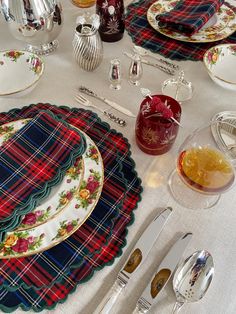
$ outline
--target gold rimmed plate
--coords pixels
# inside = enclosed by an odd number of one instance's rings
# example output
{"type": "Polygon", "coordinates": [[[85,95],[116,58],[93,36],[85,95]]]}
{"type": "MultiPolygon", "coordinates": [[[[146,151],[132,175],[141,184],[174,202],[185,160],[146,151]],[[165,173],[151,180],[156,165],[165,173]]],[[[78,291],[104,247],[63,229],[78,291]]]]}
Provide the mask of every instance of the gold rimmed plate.
{"type": "Polygon", "coordinates": [[[176,32],[170,30],[166,28],[160,27],[157,19],[155,18],[159,15],[172,10],[176,5],[176,0],[158,0],[152,4],[149,8],[147,12],[147,18],[150,25],[157,31],[163,35],[173,39],[185,42],[205,43],[217,41],[226,38],[236,31],[236,18],[234,13],[232,9],[227,6],[223,4],[215,15],[209,20],[207,24],[203,27],[196,33],[191,36],[187,36],[183,34],[176,32]]]}
{"type": "Polygon", "coordinates": [[[15,50],[7,50],[5,51],[0,51],[0,97],[12,97],[21,96],[26,94],[33,90],[36,85],[41,77],[44,71],[44,62],[40,57],[33,53],[27,51],[15,50]]]}
{"type": "MultiPolygon", "coordinates": [[[[74,166],[70,168],[61,184],[55,189],[51,191],[50,196],[46,199],[28,216],[28,225],[24,223],[16,230],[7,233],[3,242],[0,243],[0,258],[8,258],[26,256],[42,252],[58,244],[74,233],[85,221],[89,217],[99,200],[103,185],[104,177],[103,161],[99,151],[95,143],[84,133],[86,140],[87,147],[85,152],[82,157],[84,166],[83,173],[81,177],[81,169],[76,162],[74,166]],[[63,203],[62,208],[57,208],[60,204],[63,203]],[[76,174],[77,170],[79,173],[78,177],[76,174]],[[44,219],[43,223],[39,221],[44,219]],[[71,180],[76,177],[78,179],[71,180]],[[33,222],[31,226],[29,224],[33,222]]],[[[5,124],[0,127],[1,140],[3,142],[12,135],[25,124],[27,123],[28,119],[25,119],[5,124]]]]}

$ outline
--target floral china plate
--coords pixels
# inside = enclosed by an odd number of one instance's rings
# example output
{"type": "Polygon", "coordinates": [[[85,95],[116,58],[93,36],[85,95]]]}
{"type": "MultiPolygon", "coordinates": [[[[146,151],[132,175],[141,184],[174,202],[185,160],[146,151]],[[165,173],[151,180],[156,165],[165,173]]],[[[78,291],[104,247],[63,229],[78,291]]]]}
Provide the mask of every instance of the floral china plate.
{"type": "Polygon", "coordinates": [[[236,31],[236,18],[234,13],[232,9],[227,6],[223,4],[220,8],[218,12],[214,15],[212,19],[208,21],[208,24],[203,27],[196,33],[191,36],[187,36],[183,34],[176,32],[170,30],[166,28],[160,28],[156,17],[161,14],[171,11],[176,5],[178,1],[174,0],[158,0],[152,4],[149,8],[147,12],[147,18],[149,23],[155,30],[164,35],[173,39],[186,42],[192,42],[201,43],[212,42],[220,40],[229,36],[236,31]]]}
{"type": "Polygon", "coordinates": [[[224,44],[220,45],[217,45],[207,50],[203,58],[204,64],[207,70],[209,75],[214,82],[224,88],[236,91],[236,78],[235,74],[236,62],[236,44],[224,44]]]}
{"type": "Polygon", "coordinates": [[[0,97],[7,96],[21,96],[31,91],[35,87],[42,75],[44,71],[44,63],[41,58],[34,54],[26,51],[11,50],[9,51],[0,51],[0,97]]]}
{"type": "MultiPolygon", "coordinates": [[[[78,229],[90,215],[95,207],[102,191],[104,174],[103,161],[98,149],[93,141],[85,134],[87,148],[81,159],[77,159],[76,163],[69,169],[60,185],[53,190],[50,194],[33,212],[28,214],[24,217],[20,226],[15,230],[6,234],[3,242],[0,242],[0,258],[8,258],[32,255],[46,250],[58,244],[63,241],[78,229]]],[[[0,127],[0,145],[11,136],[26,123],[30,119],[25,119],[5,124],[0,127]]]]}

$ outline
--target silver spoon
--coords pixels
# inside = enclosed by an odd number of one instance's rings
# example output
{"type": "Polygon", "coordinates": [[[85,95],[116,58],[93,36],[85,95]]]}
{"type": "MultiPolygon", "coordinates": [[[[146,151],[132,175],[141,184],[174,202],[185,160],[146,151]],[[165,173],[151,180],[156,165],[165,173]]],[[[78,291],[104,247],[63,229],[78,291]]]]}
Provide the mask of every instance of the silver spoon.
{"type": "Polygon", "coordinates": [[[184,304],[188,302],[195,302],[200,300],[205,294],[208,289],[213,277],[214,272],[214,268],[213,259],[210,253],[204,250],[194,252],[191,256],[190,256],[182,263],[178,267],[175,273],[173,280],[173,288],[175,292],[177,301],[176,302],[173,309],[172,314],[177,313],[184,304]]]}
{"type": "Polygon", "coordinates": [[[143,48],[140,46],[133,45],[135,46],[133,46],[133,50],[136,54],[137,53],[141,56],[149,56],[166,65],[176,70],[180,69],[179,68],[179,66],[175,64],[158,57],[155,56],[150,53],[149,52],[149,51],[144,48],[143,48]]]}

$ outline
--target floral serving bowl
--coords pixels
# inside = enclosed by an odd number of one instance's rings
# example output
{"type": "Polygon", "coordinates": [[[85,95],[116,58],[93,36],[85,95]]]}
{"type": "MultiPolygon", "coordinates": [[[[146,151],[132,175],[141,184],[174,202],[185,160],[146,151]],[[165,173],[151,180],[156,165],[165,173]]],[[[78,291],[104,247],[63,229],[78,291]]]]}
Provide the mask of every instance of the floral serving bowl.
{"type": "Polygon", "coordinates": [[[208,49],[204,55],[203,60],[209,75],[213,81],[222,87],[225,88],[236,91],[236,78],[235,74],[236,62],[236,44],[224,44],[220,45],[217,45],[208,49]]]}
{"type": "Polygon", "coordinates": [[[26,51],[12,50],[6,51],[0,51],[0,97],[7,96],[11,96],[15,97],[17,96],[21,96],[33,90],[43,73],[44,69],[44,63],[41,58],[34,54],[26,51]]]}

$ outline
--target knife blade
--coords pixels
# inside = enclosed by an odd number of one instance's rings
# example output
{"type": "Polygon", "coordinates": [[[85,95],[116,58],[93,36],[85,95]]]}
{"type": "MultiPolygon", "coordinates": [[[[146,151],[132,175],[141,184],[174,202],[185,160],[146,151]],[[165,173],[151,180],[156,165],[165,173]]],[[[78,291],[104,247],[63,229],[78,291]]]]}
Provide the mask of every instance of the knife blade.
{"type": "Polygon", "coordinates": [[[128,116],[132,117],[136,117],[131,111],[123,107],[115,102],[104,97],[95,93],[95,92],[88,88],[84,86],[79,86],[79,91],[85,94],[96,98],[101,100],[113,108],[128,116]]]}
{"type": "Polygon", "coordinates": [[[155,274],[145,289],[140,297],[137,302],[136,307],[133,313],[147,313],[153,305],[157,303],[160,298],[161,293],[169,280],[181,258],[183,254],[185,249],[189,243],[192,237],[192,233],[186,233],[178,239],[175,243],[171,248],[165,257],[162,261],[155,274]]]}
{"type": "Polygon", "coordinates": [[[172,211],[171,207],[167,207],[167,208],[157,215],[145,230],[135,245],[132,251],[127,260],[124,264],[119,273],[115,282],[94,313],[97,314],[108,314],[115,303],[120,294],[123,290],[132,276],[137,270],[144,261],[151,249],[159,235],[166,222],[172,211]]]}
{"type": "MultiPolygon", "coordinates": [[[[151,62],[143,58],[140,58],[141,62],[144,64],[149,65],[155,67],[164,72],[170,75],[175,75],[175,70],[173,69],[168,68],[161,65],[157,63],[151,62]]],[[[131,53],[125,52],[124,51],[124,55],[125,55],[130,58],[132,59],[132,57],[133,57],[131,53]]]]}

